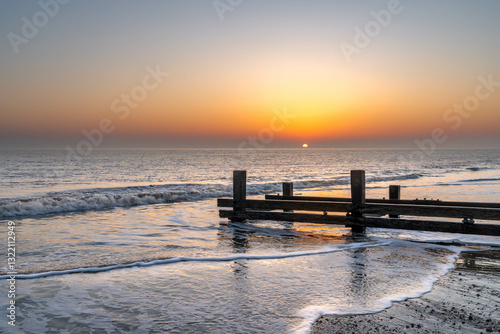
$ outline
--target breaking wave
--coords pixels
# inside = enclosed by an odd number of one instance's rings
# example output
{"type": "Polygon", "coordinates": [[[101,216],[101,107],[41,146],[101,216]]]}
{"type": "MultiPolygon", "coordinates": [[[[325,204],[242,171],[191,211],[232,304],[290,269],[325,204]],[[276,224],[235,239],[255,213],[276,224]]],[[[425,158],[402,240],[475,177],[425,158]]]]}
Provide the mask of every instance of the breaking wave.
{"type": "MultiPolygon", "coordinates": [[[[28,216],[32,216],[111,209],[119,207],[130,207],[134,206],[192,201],[221,197],[232,197],[232,185],[228,184],[206,183],[190,183],[188,184],[173,184],[129,187],[105,188],[51,192],[42,196],[19,198],[0,199],[0,219],[28,216]]],[[[349,184],[349,178],[345,176],[326,180],[302,180],[294,182],[294,189],[310,189],[335,186],[345,186],[349,184]]],[[[277,182],[252,183],[247,186],[247,195],[257,195],[281,192],[281,183],[277,182]]],[[[369,181],[374,182],[413,179],[421,177],[420,173],[382,177],[371,177],[369,181]]]]}

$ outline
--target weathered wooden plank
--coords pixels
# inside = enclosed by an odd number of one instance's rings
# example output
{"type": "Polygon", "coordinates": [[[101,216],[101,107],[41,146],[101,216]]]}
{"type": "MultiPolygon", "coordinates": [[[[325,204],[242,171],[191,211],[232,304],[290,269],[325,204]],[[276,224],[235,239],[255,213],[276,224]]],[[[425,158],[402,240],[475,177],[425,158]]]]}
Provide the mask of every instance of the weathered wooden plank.
{"type": "MultiPolygon", "coordinates": [[[[476,202],[461,202],[451,201],[429,200],[405,200],[375,199],[365,199],[366,204],[367,203],[394,204],[408,204],[423,205],[446,206],[480,207],[489,208],[500,208],[500,203],[476,202]]],[[[349,202],[352,200],[350,198],[334,197],[310,196],[301,196],[295,195],[286,199],[288,200],[305,201],[315,201],[338,202],[349,202]]],[[[280,195],[265,195],[265,199],[271,199],[275,200],[284,199],[284,197],[280,195]]]]}
{"type": "MultiPolygon", "coordinates": [[[[287,197],[288,200],[305,201],[319,201],[338,202],[351,202],[351,199],[346,197],[333,197],[315,196],[311,196],[295,195],[288,198],[287,197]]],[[[284,199],[285,199],[284,196],[280,195],[267,194],[266,196],[265,194],[265,199],[279,200],[284,199]]]]}
{"type": "Polygon", "coordinates": [[[317,223],[326,224],[331,224],[344,225],[350,221],[346,217],[339,215],[328,215],[305,213],[295,213],[273,212],[249,211],[243,212],[235,212],[231,210],[220,210],[218,215],[222,218],[237,219],[266,220],[284,221],[295,222],[317,223]]]}
{"type": "Polygon", "coordinates": [[[434,221],[429,221],[413,219],[402,219],[380,218],[364,217],[360,218],[350,217],[351,223],[346,224],[346,227],[352,227],[361,225],[366,227],[400,229],[411,230],[429,231],[454,233],[483,235],[500,236],[500,225],[490,224],[468,224],[452,222],[434,221]]]}
{"type": "Polygon", "coordinates": [[[352,207],[352,203],[322,202],[318,202],[308,201],[304,202],[283,200],[248,200],[237,203],[231,199],[225,198],[221,198],[217,200],[217,205],[220,207],[237,207],[240,205],[248,209],[261,210],[291,210],[314,211],[341,212],[345,212],[350,211],[352,207]]]}
{"type": "Polygon", "coordinates": [[[411,205],[389,204],[365,203],[365,206],[359,210],[363,213],[399,215],[431,217],[462,218],[468,218],[488,220],[500,220],[500,209],[496,208],[459,207],[434,206],[430,205],[411,205]]]}
{"type": "Polygon", "coordinates": [[[384,228],[427,231],[455,233],[485,235],[500,236],[500,225],[488,224],[467,224],[450,222],[401,219],[358,217],[349,217],[337,215],[325,215],[306,213],[261,212],[257,211],[237,212],[230,210],[220,210],[218,215],[222,218],[237,219],[267,220],[329,224],[344,225],[347,227],[363,227],[384,228]]]}
{"type": "MultiPolygon", "coordinates": [[[[431,217],[460,218],[458,219],[468,218],[488,220],[500,220],[500,209],[493,208],[455,207],[434,206],[428,205],[409,205],[389,204],[365,203],[362,207],[358,208],[358,212],[362,214],[373,214],[384,215],[386,214],[431,217]]],[[[218,207],[232,207],[239,208],[239,206],[251,209],[278,210],[292,210],[315,211],[338,212],[352,212],[352,204],[339,202],[311,201],[279,200],[250,200],[242,201],[237,203],[230,199],[218,199],[218,207]]]]}

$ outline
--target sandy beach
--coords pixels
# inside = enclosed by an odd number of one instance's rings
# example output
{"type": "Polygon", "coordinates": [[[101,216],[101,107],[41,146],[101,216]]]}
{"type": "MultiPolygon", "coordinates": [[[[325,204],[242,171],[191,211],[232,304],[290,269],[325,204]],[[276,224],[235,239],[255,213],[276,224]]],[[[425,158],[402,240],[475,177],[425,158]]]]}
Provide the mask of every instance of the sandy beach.
{"type": "Polygon", "coordinates": [[[500,333],[500,250],[491,250],[475,252],[463,252],[457,261],[456,268],[440,279],[435,285],[432,291],[420,298],[397,303],[390,308],[379,313],[370,315],[340,316],[329,315],[321,316],[310,329],[313,334],[336,333],[488,333],[500,333]]]}

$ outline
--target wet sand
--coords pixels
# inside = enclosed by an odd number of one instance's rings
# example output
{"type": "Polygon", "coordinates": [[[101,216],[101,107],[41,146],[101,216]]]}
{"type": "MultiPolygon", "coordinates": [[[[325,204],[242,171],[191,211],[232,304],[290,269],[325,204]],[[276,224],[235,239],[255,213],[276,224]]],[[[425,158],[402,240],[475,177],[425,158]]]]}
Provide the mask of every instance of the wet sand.
{"type": "Polygon", "coordinates": [[[440,279],[434,286],[433,290],[420,298],[397,303],[390,308],[379,313],[370,315],[340,316],[329,315],[321,316],[312,326],[311,333],[315,334],[334,333],[466,333],[500,333],[500,250],[492,250],[476,252],[464,252],[457,261],[456,268],[440,279]]]}

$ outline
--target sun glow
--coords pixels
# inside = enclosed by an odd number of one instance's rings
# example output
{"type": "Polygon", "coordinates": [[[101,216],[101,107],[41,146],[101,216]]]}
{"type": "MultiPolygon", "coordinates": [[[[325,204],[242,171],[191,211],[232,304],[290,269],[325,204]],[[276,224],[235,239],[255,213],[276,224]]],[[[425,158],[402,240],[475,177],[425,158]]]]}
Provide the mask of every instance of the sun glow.
{"type": "Polygon", "coordinates": [[[306,143],[305,143],[301,146],[304,148],[308,148],[308,144],[306,143]]]}

